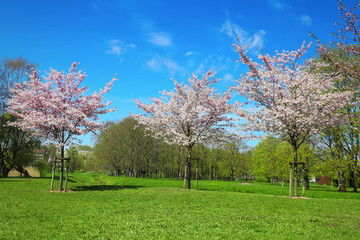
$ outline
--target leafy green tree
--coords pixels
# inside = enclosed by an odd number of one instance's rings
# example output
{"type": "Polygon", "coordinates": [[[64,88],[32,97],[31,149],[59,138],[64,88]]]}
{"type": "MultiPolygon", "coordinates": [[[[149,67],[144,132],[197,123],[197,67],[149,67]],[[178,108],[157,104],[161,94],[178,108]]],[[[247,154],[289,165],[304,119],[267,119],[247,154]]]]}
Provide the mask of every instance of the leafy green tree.
{"type": "Polygon", "coordinates": [[[161,158],[159,158],[162,147],[161,141],[150,136],[145,132],[144,127],[140,126],[136,127],[138,125],[137,121],[131,118],[126,118],[118,123],[110,122],[106,124],[106,128],[99,135],[96,140],[94,151],[97,162],[108,170],[115,170],[115,175],[119,175],[123,171],[128,176],[140,176],[145,177],[146,174],[157,176],[160,166],[159,162],[161,158]]]}
{"type": "Polygon", "coordinates": [[[277,173],[279,166],[279,162],[276,150],[279,144],[279,139],[274,138],[270,136],[269,138],[263,139],[255,146],[254,150],[252,170],[253,174],[263,177],[266,179],[271,179],[271,183],[274,184],[277,173]]]}
{"type": "Polygon", "coordinates": [[[15,120],[15,117],[6,113],[2,116],[3,122],[6,126],[2,126],[2,138],[7,139],[2,142],[1,148],[2,162],[1,167],[0,176],[7,176],[12,169],[16,169],[21,174],[19,175],[29,176],[28,172],[25,169],[25,167],[30,166],[35,159],[34,154],[32,151],[40,147],[40,141],[35,137],[26,132],[25,132],[20,129],[15,127],[7,126],[7,123],[15,120]]]}
{"type": "Polygon", "coordinates": [[[23,171],[23,166],[29,164],[30,156],[19,158],[18,151],[22,151],[19,147],[26,145],[20,144],[20,145],[13,142],[20,142],[24,135],[13,128],[9,128],[7,125],[11,116],[7,114],[7,102],[11,95],[10,88],[14,86],[14,84],[27,80],[28,78],[27,73],[36,66],[23,57],[13,58],[4,57],[0,62],[0,177],[7,176],[8,172],[16,165],[18,170],[23,171]],[[11,148],[17,151],[12,153],[11,148]],[[23,165],[20,161],[24,161],[23,165]],[[16,164],[13,164],[15,160],[16,164]],[[15,138],[19,137],[19,139],[15,138]]]}
{"type": "Polygon", "coordinates": [[[229,176],[232,181],[235,181],[237,177],[242,176],[249,173],[250,168],[251,156],[249,147],[242,141],[238,140],[234,140],[224,145],[222,152],[223,155],[220,167],[221,168],[227,172],[226,176],[229,176]]]}

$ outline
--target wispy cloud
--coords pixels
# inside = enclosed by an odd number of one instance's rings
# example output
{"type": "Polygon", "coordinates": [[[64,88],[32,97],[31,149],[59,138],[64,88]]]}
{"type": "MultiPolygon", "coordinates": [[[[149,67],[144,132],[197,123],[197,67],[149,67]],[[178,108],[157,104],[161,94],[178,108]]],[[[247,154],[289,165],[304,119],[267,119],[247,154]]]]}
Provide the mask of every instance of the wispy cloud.
{"type": "Polygon", "coordinates": [[[281,2],[278,0],[268,0],[268,4],[272,7],[279,11],[281,11],[285,9],[285,5],[281,2]]]}
{"type": "Polygon", "coordinates": [[[194,54],[196,52],[190,51],[186,53],[185,56],[189,56],[194,54]]]}
{"type": "Polygon", "coordinates": [[[209,69],[214,69],[214,71],[219,72],[221,71],[229,68],[233,62],[231,59],[218,54],[219,55],[210,55],[202,61],[195,71],[193,72],[198,75],[206,73],[206,71],[211,70],[209,69]]]}
{"type": "Polygon", "coordinates": [[[233,75],[228,73],[222,78],[225,82],[225,83],[229,84],[230,83],[234,83],[235,81],[235,79],[233,75]]]}
{"type": "Polygon", "coordinates": [[[296,19],[299,21],[304,25],[308,25],[307,26],[311,25],[312,21],[312,19],[309,15],[305,14],[301,15],[296,19]]]}
{"type": "Polygon", "coordinates": [[[251,35],[240,26],[234,23],[233,23],[229,20],[227,20],[223,25],[220,31],[225,33],[228,37],[234,38],[239,37],[240,43],[243,45],[247,44],[248,45],[248,49],[255,49],[259,47],[263,47],[264,41],[264,37],[266,33],[264,30],[261,30],[256,33],[252,35],[251,35]]]}
{"type": "Polygon", "coordinates": [[[119,40],[115,39],[114,39],[109,40],[110,51],[109,49],[106,53],[110,54],[114,54],[118,56],[122,55],[124,53],[130,48],[134,48],[136,47],[135,44],[125,44],[119,40]]]}
{"type": "Polygon", "coordinates": [[[148,34],[148,41],[153,44],[157,46],[164,47],[171,47],[172,45],[172,41],[170,36],[169,35],[169,34],[162,32],[153,32],[148,34]]]}
{"type": "Polygon", "coordinates": [[[148,61],[147,60],[146,64],[151,70],[156,72],[169,71],[171,75],[173,75],[177,72],[181,71],[182,68],[180,67],[178,63],[169,57],[163,57],[157,54],[157,55],[148,61]]]}

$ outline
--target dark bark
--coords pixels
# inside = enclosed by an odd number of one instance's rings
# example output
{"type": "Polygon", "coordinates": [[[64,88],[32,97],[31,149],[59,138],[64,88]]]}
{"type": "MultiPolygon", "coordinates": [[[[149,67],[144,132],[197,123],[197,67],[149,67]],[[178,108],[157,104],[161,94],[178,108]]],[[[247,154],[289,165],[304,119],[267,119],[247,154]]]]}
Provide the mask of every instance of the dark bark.
{"type": "Polygon", "coordinates": [[[308,161],[307,161],[305,166],[304,173],[304,182],[303,184],[305,185],[305,189],[308,190],[310,189],[309,184],[309,174],[308,165],[308,161]]]}
{"type": "Polygon", "coordinates": [[[50,191],[53,191],[54,181],[55,175],[56,163],[56,159],[53,159],[52,174],[51,184],[50,191]]]}
{"type": "Polygon", "coordinates": [[[60,165],[60,171],[59,186],[59,191],[61,192],[63,188],[63,182],[64,166],[64,146],[61,146],[61,155],[60,162],[61,160],[60,165]]]}
{"type": "Polygon", "coordinates": [[[69,165],[69,159],[66,159],[67,163],[66,170],[65,185],[64,191],[67,192],[68,179],[69,167],[70,163],[69,165]]]}
{"type": "Polygon", "coordinates": [[[343,170],[339,170],[338,173],[338,187],[340,192],[346,192],[346,184],[345,171],[343,170]]]}
{"type": "Polygon", "coordinates": [[[196,165],[196,177],[195,175],[196,180],[196,184],[195,188],[197,191],[198,187],[198,162],[199,162],[197,158],[196,162],[197,160],[196,165]]]}
{"type": "Polygon", "coordinates": [[[292,173],[293,171],[292,166],[293,168],[293,163],[290,163],[290,170],[289,185],[289,197],[292,197],[292,173]]]}
{"type": "Polygon", "coordinates": [[[184,166],[185,164],[184,169],[184,188],[185,190],[187,185],[188,171],[188,159],[186,158],[185,162],[184,166]]]}

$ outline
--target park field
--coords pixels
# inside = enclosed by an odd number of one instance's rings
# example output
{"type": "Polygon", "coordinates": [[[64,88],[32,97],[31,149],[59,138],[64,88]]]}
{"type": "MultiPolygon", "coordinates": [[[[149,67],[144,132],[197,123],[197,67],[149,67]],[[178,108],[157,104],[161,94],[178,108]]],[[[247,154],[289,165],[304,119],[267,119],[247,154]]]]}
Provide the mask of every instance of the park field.
{"type": "Polygon", "coordinates": [[[67,193],[49,192],[50,178],[0,178],[0,239],[170,239],[360,239],[360,193],[338,193],[334,187],[313,185],[306,194],[309,199],[286,198],[289,188],[254,182],[245,184],[239,182],[199,181],[199,190],[182,190],[182,180],[162,179],[142,179],[118,177],[111,177],[103,175],[77,173],[70,177],[69,187],[71,191],[67,193]]]}

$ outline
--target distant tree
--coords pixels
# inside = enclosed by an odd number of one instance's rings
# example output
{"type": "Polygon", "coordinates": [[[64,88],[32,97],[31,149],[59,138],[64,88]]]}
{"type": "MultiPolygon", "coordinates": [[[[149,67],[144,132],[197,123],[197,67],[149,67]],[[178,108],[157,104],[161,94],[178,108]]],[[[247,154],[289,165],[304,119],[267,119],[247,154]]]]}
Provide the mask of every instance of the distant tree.
{"type": "Polygon", "coordinates": [[[10,107],[9,112],[20,119],[12,123],[12,126],[18,127],[37,136],[47,139],[58,144],[61,150],[61,159],[59,191],[62,191],[63,186],[64,146],[74,140],[79,140],[75,137],[102,129],[102,125],[98,120],[99,115],[115,110],[106,108],[111,102],[103,103],[103,97],[110,89],[116,78],[113,78],[111,82],[107,83],[104,89],[89,95],[84,95],[88,88],[80,86],[85,78],[85,73],[76,70],[77,63],[73,63],[67,74],[52,69],[42,81],[38,74],[38,71],[34,70],[29,76],[30,80],[21,84],[16,84],[12,90],[13,96],[8,102],[10,107]]]}
{"type": "MultiPolygon", "coordinates": [[[[36,66],[28,60],[22,57],[15,58],[11,58],[5,57],[0,62],[0,177],[7,176],[8,172],[14,167],[13,161],[15,160],[11,156],[18,155],[18,153],[11,153],[11,149],[16,149],[16,152],[26,150],[21,148],[21,146],[26,146],[22,144],[10,146],[15,142],[22,142],[21,140],[24,134],[13,128],[7,126],[8,121],[13,117],[7,114],[8,113],[7,108],[8,107],[7,102],[12,95],[10,89],[15,84],[27,80],[28,78],[27,72],[31,72],[29,71],[36,66]],[[19,137],[19,139],[15,138],[19,137]]],[[[18,169],[21,170],[21,157],[17,161],[18,165],[19,163],[18,169]]],[[[28,163],[24,162],[23,166],[28,163]]],[[[26,161],[24,157],[23,160],[26,161]]]]}
{"type": "MultiPolygon", "coordinates": [[[[334,81],[335,75],[313,71],[325,65],[310,60],[300,63],[301,58],[309,47],[304,45],[297,51],[277,53],[274,57],[263,54],[258,56],[262,63],[255,62],[246,55],[245,47],[234,45],[240,56],[240,60],[249,67],[248,73],[240,78],[234,88],[239,94],[254,102],[258,109],[254,111],[250,111],[243,108],[238,108],[238,114],[247,120],[246,130],[267,132],[279,137],[289,142],[293,149],[294,180],[295,184],[294,195],[298,196],[297,174],[298,154],[298,150],[302,144],[309,140],[312,136],[323,131],[326,127],[338,124],[342,120],[337,113],[351,98],[351,92],[339,92],[335,91],[334,81]]],[[[291,194],[291,183],[290,185],[290,196],[291,194]]]]}
{"type": "Polygon", "coordinates": [[[107,123],[105,129],[101,131],[97,137],[95,146],[94,147],[94,151],[97,161],[108,170],[115,170],[115,175],[119,175],[123,170],[127,176],[140,176],[145,177],[146,173],[150,175],[157,172],[155,171],[160,168],[159,161],[160,153],[162,150],[162,146],[160,141],[148,135],[144,130],[144,126],[137,126],[138,122],[131,118],[126,118],[117,123],[107,123]]]}
{"type": "Polygon", "coordinates": [[[188,152],[188,156],[185,161],[184,180],[184,187],[190,189],[192,149],[196,143],[204,143],[209,139],[217,136],[219,132],[226,131],[225,127],[231,125],[232,118],[225,115],[232,112],[232,106],[228,103],[231,98],[230,91],[220,94],[215,92],[215,90],[211,85],[218,81],[212,78],[214,75],[212,71],[208,71],[201,79],[194,75],[189,80],[189,85],[179,83],[174,80],[175,87],[174,91],[162,91],[163,98],[152,98],[153,104],[146,104],[139,101],[135,100],[138,107],[143,110],[146,114],[136,114],[130,115],[135,119],[145,126],[155,137],[162,138],[169,144],[179,144],[187,147],[188,152]]]}
{"type": "Polygon", "coordinates": [[[77,146],[73,145],[71,145],[66,151],[66,153],[67,157],[71,159],[70,168],[71,173],[73,174],[74,170],[80,170],[82,166],[82,158],[80,154],[77,146]]]}
{"type": "Polygon", "coordinates": [[[80,151],[92,151],[93,150],[91,146],[87,145],[81,145],[77,146],[77,149],[80,151]]]}
{"type": "Polygon", "coordinates": [[[248,172],[250,165],[250,159],[248,154],[246,153],[249,151],[249,147],[242,141],[232,141],[223,146],[224,147],[223,152],[224,156],[221,163],[222,163],[226,170],[232,181],[235,181],[237,177],[244,174],[248,172]]]}
{"type": "MultiPolygon", "coordinates": [[[[273,137],[269,137],[261,140],[255,147],[253,154],[253,158],[252,171],[255,175],[271,179],[271,183],[275,185],[275,178],[279,177],[278,174],[278,169],[282,166],[279,163],[277,153],[278,149],[277,149],[280,143],[279,139],[273,137]]],[[[288,162],[286,162],[286,167],[288,167],[288,162]]]]}

